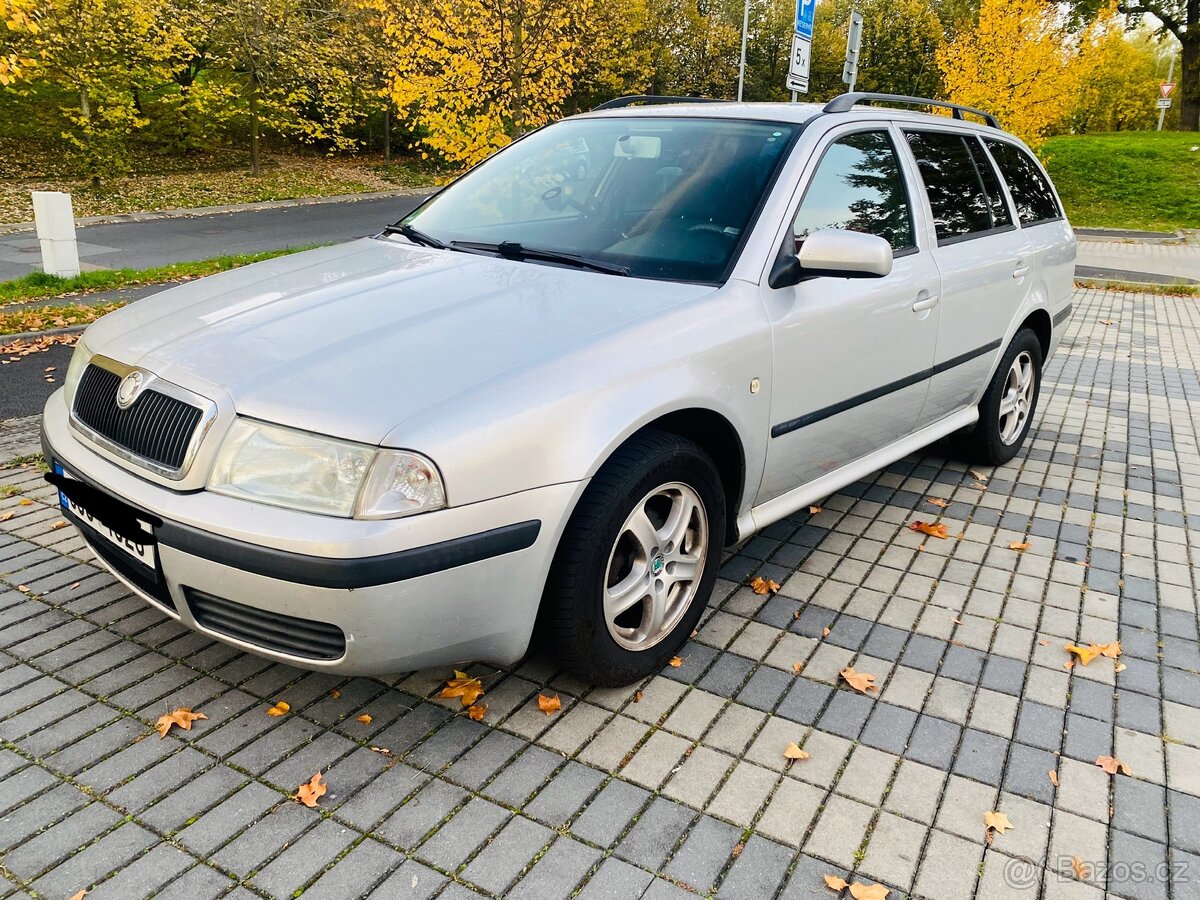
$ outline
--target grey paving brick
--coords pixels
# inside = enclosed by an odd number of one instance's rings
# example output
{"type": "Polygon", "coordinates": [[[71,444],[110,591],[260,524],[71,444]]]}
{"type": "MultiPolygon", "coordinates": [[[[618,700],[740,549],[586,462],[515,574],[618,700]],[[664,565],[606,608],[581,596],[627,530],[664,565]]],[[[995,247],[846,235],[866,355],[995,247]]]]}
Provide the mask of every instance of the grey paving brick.
{"type": "Polygon", "coordinates": [[[283,799],[281,795],[258,783],[252,782],[247,784],[180,831],[178,840],[202,858],[207,856],[252,822],[260,821],[267,812],[278,805],[283,799]]]}
{"type": "Polygon", "coordinates": [[[441,826],[417,849],[417,854],[421,859],[447,871],[456,869],[471,853],[500,828],[510,814],[502,808],[490,802],[473,796],[449,821],[441,826]]]}
{"type": "Polygon", "coordinates": [[[113,877],[91,889],[87,895],[95,900],[125,900],[129,898],[150,896],[165,886],[174,882],[195,864],[194,858],[170,844],[160,843],[119,871],[113,877]]]}
{"type": "Polygon", "coordinates": [[[736,900],[755,900],[759,898],[772,896],[785,877],[792,854],[792,850],[754,834],[746,843],[722,882],[719,896],[736,900]]]}
{"type": "Polygon", "coordinates": [[[1047,772],[1058,767],[1057,757],[1053,753],[1021,744],[1015,744],[1011,747],[1003,785],[1005,789],[1017,795],[1049,804],[1054,802],[1054,789],[1047,776],[1047,772]]]}
{"type": "Polygon", "coordinates": [[[879,817],[872,832],[865,856],[859,870],[874,880],[896,886],[902,890],[908,890],[912,883],[928,829],[884,811],[879,817]]]}
{"type": "Polygon", "coordinates": [[[1061,747],[1064,717],[1061,711],[1026,699],[1021,706],[1018,716],[1015,739],[1023,743],[1046,750],[1056,751],[1061,747]]]}
{"type": "Polygon", "coordinates": [[[57,825],[27,840],[9,851],[5,858],[5,866],[19,877],[28,880],[64,859],[79,848],[115,826],[121,821],[121,817],[98,802],[93,803],[71,814],[57,825]]]}
{"type": "Polygon", "coordinates": [[[90,885],[113,870],[123,868],[139,854],[156,843],[157,837],[134,823],[126,822],[97,841],[72,856],[33,882],[33,888],[48,896],[69,896],[83,885],[90,885]]]}
{"type": "Polygon", "coordinates": [[[547,783],[553,773],[564,762],[560,756],[536,746],[530,746],[497,775],[492,782],[482,789],[483,794],[506,806],[519,808],[530,795],[547,783]]]}
{"type": "Polygon", "coordinates": [[[344,900],[344,898],[363,897],[403,862],[404,856],[369,837],[356,846],[333,866],[321,875],[303,894],[309,900],[344,900]]]}
{"type": "Polygon", "coordinates": [[[711,890],[715,885],[718,876],[741,837],[741,831],[733,826],[707,816],[701,816],[688,830],[683,844],[675,853],[663,871],[672,880],[684,882],[703,894],[711,890]]]}
{"type": "Polygon", "coordinates": [[[597,871],[576,896],[576,900],[627,900],[632,897],[640,897],[654,877],[648,873],[617,858],[611,857],[603,862],[597,871]]]}
{"type": "Polygon", "coordinates": [[[910,738],[906,757],[939,768],[946,769],[950,767],[953,756],[962,729],[957,725],[935,717],[921,715],[910,738]]]}
{"type": "Polygon", "coordinates": [[[804,848],[805,853],[821,857],[848,868],[854,868],[855,855],[862,841],[874,811],[872,807],[834,795],[827,803],[804,848]]]}
{"type": "Polygon", "coordinates": [[[404,863],[379,885],[369,896],[374,900],[392,900],[392,898],[404,898],[404,900],[427,900],[439,891],[448,882],[444,876],[414,860],[410,859],[404,863]]]}
{"type": "Polygon", "coordinates": [[[176,878],[167,883],[155,896],[167,900],[213,900],[226,894],[229,888],[234,885],[235,881],[202,863],[194,866],[176,878]]]}
{"type": "Polygon", "coordinates": [[[806,724],[814,724],[833,691],[831,687],[800,677],[795,680],[791,688],[777,707],[776,714],[792,720],[806,724]]]}
{"type": "MultiPolygon", "coordinates": [[[[400,848],[411,849],[431,830],[450,815],[468,796],[463,789],[439,780],[433,780],[394,812],[375,832],[400,848]]],[[[378,815],[378,807],[373,807],[369,814],[355,816],[359,822],[366,822],[378,815]]],[[[415,771],[407,768],[397,778],[407,781],[415,771]]]]}
{"type": "Polygon", "coordinates": [[[41,830],[73,813],[89,803],[90,798],[73,786],[65,783],[53,788],[10,811],[0,819],[0,851],[6,851],[15,847],[41,830]]]}
{"type": "Polygon", "coordinates": [[[916,712],[882,701],[876,702],[859,739],[864,745],[896,754],[902,753],[907,744],[918,717],[916,712]]]}
{"type": "Polygon", "coordinates": [[[863,728],[872,709],[873,701],[869,698],[849,690],[837,690],[833,695],[825,710],[816,723],[819,728],[852,740],[857,739],[863,728]]]}
{"type": "Polygon", "coordinates": [[[603,847],[609,846],[621,834],[632,819],[637,815],[651,795],[647,790],[615,779],[606,785],[579,816],[571,826],[572,832],[584,839],[603,847]]]}
{"type": "Polygon", "coordinates": [[[1115,829],[1112,834],[1109,858],[1108,885],[1111,892],[1138,900],[1167,900],[1168,880],[1157,876],[1167,873],[1167,849],[1165,844],[1149,840],[1115,829]],[[1144,875],[1138,878],[1138,873],[1148,873],[1144,875]]]}
{"type": "Polygon", "coordinates": [[[292,842],[264,868],[253,876],[252,884],[276,896],[288,896],[297,891],[316,876],[356,839],[357,834],[346,827],[328,819],[321,822],[292,842]]]}
{"type": "Polygon", "coordinates": [[[696,815],[686,807],[663,798],[656,798],[646,809],[626,836],[614,851],[617,856],[653,871],[658,871],[672,850],[682,839],[696,815]]]}
{"type": "Polygon", "coordinates": [[[555,828],[560,828],[588,801],[604,779],[604,775],[595,769],[570,760],[525,808],[526,814],[555,828]]]}
{"type": "Polygon", "coordinates": [[[965,729],[959,749],[955,756],[953,769],[954,773],[997,786],[1001,783],[1003,768],[1008,742],[1000,737],[971,729],[965,729]]]}
{"type": "MultiPolygon", "coordinates": [[[[238,824],[244,826],[250,824],[248,828],[212,855],[210,859],[225,870],[245,876],[258,869],[270,858],[294,842],[303,833],[318,823],[320,813],[295,802],[286,801],[267,814],[255,820],[242,819],[238,824]]],[[[203,817],[197,824],[203,823],[203,817]]]]}
{"type": "Polygon", "coordinates": [[[930,835],[923,860],[918,871],[915,887],[917,893],[945,900],[968,900],[974,894],[978,863],[983,854],[978,842],[972,842],[935,830],[930,835]]]}
{"type": "Polygon", "coordinates": [[[559,837],[533,867],[506,896],[512,900],[558,900],[569,895],[602,856],[601,851],[566,837],[559,837]]]}
{"type": "Polygon", "coordinates": [[[494,893],[503,893],[505,888],[533,861],[554,837],[554,832],[543,826],[520,817],[513,817],[502,829],[463,870],[462,877],[466,880],[494,893]]]}
{"type": "Polygon", "coordinates": [[[1200,798],[1170,789],[1168,793],[1168,806],[1170,825],[1170,845],[1200,855],[1200,829],[1195,827],[1195,823],[1200,820],[1200,798]]]}

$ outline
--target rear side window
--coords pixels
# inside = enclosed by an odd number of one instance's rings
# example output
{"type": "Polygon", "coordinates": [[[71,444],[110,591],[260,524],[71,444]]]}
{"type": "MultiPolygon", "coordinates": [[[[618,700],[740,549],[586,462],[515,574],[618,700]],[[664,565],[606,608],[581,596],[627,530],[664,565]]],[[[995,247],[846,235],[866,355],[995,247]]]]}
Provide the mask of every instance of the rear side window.
{"type": "Polygon", "coordinates": [[[1014,145],[1002,141],[986,140],[987,148],[995,159],[1008,186],[1016,208],[1019,221],[1025,226],[1060,218],[1061,213],[1051,187],[1037,165],[1027,153],[1014,145]]]}
{"type": "Polygon", "coordinates": [[[831,228],[863,232],[881,237],[890,243],[894,251],[915,249],[909,199],[891,140],[885,131],[864,131],[847,135],[833,142],[825,152],[807,189],[794,223],[794,233],[798,244],[815,231],[831,228]]]}
{"type": "MultiPolygon", "coordinates": [[[[967,139],[960,135],[946,132],[908,132],[906,136],[916,159],[930,203],[939,244],[952,242],[1012,224],[1011,219],[993,172],[990,168],[979,165],[967,139]]],[[[983,160],[976,144],[976,154],[983,160]]]]}

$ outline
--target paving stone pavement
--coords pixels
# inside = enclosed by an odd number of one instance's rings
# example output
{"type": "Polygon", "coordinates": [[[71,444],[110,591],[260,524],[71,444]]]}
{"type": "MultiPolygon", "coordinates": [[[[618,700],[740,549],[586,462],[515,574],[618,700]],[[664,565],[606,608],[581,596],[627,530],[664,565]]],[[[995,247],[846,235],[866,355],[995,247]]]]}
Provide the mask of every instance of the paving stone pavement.
{"type": "MultiPolygon", "coordinates": [[[[52,494],[33,465],[0,471],[0,555],[0,897],[132,897],[511,898],[798,898],[826,894],[821,875],[836,874],[930,900],[1065,898],[1200,899],[1200,444],[1200,310],[1195,299],[1080,291],[1062,350],[1047,372],[1037,429],[1018,460],[990,472],[983,491],[968,468],[929,449],[826,499],[822,511],[775,524],[727,559],[705,622],[681,653],[684,663],[629,689],[592,689],[536,656],[509,672],[471,666],[486,682],[487,719],[477,723],[435,695],[449,671],[353,680],[271,664],[179,627],[101,572],[71,526],[60,526],[52,494]],[[1065,643],[1119,641],[1125,655],[1064,670],[1065,643]],[[208,719],[161,739],[151,727],[159,714],[181,705],[204,711],[208,719]],[[847,665],[877,676],[878,695],[851,692],[836,674],[847,665]],[[289,798],[317,770],[329,786],[317,810],[289,798]],[[916,518],[947,523],[950,539],[923,538],[905,526],[916,518]],[[1014,827],[986,842],[983,814],[1004,811],[1014,827]],[[760,597],[743,585],[756,573],[783,583],[777,596],[760,597]],[[1113,753],[1133,772],[1109,777],[1093,761],[1113,753]],[[563,710],[549,718],[537,709],[538,693],[559,694],[563,710]],[[811,757],[788,764],[782,750],[795,740],[811,757]],[[265,710],[282,698],[292,712],[274,719],[265,710]]],[[[31,419],[0,426],[0,448],[18,448],[31,419]]]]}

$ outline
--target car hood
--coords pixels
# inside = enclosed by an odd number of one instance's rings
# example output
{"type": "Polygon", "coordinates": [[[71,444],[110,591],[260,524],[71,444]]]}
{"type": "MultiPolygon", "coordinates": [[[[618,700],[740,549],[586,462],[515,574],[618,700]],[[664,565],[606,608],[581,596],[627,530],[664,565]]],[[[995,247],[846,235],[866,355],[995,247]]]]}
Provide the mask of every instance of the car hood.
{"type": "Polygon", "coordinates": [[[392,239],[368,239],[288,256],[185,284],[137,302],[93,324],[86,339],[91,351],[146,368],[203,394],[206,385],[228,392],[239,414],[376,445],[407,418],[492,380],[560,361],[570,349],[712,291],[710,286],[660,282],[418,247],[392,239]]]}

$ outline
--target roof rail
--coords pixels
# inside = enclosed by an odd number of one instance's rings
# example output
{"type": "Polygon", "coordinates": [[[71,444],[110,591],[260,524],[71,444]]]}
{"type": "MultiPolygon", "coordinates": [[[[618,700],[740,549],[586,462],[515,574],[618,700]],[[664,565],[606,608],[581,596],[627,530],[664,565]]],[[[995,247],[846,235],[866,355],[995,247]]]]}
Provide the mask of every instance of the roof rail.
{"type": "Polygon", "coordinates": [[[848,112],[856,105],[881,102],[910,105],[918,105],[950,108],[955,119],[963,119],[963,112],[979,116],[991,127],[1000,128],[997,119],[990,113],[974,108],[939,100],[911,96],[864,92],[855,92],[840,95],[832,99],[822,109],[827,113],[848,112]]]}
{"type": "Polygon", "coordinates": [[[593,111],[607,110],[627,107],[636,104],[656,105],[682,103],[702,103],[723,102],[713,98],[657,95],[630,95],[616,98],[602,103],[595,107],[593,111]]]}

